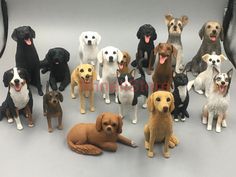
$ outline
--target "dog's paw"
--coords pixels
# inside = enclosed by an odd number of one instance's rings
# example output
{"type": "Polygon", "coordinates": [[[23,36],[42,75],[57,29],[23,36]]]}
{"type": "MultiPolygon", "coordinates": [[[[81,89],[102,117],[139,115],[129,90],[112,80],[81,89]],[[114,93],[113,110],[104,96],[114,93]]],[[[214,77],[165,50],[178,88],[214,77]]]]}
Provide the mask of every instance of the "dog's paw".
{"type": "Polygon", "coordinates": [[[65,90],[66,89],[62,86],[60,86],[59,88],[59,92],[60,90],[61,92],[65,90]]]}
{"type": "Polygon", "coordinates": [[[219,133],[221,132],[221,126],[216,126],[216,132],[219,133]]]}
{"type": "Polygon", "coordinates": [[[163,152],[163,156],[166,158],[169,158],[170,157],[170,153],[168,152],[163,152]]]}
{"type": "Polygon", "coordinates": [[[175,122],[179,122],[179,119],[178,118],[174,118],[174,119],[175,122]]]}
{"type": "Polygon", "coordinates": [[[85,114],[86,113],[85,109],[82,109],[81,107],[80,112],[81,114],[85,114]]]}
{"type": "Polygon", "coordinates": [[[28,124],[29,129],[30,128],[33,128],[34,126],[34,124],[32,123],[30,124],[28,124]]]}
{"type": "Polygon", "coordinates": [[[23,128],[23,126],[21,125],[17,125],[17,129],[20,130],[24,129],[23,128]]]}
{"type": "Polygon", "coordinates": [[[139,146],[133,141],[131,141],[131,146],[135,148],[139,146]]]}
{"type": "Polygon", "coordinates": [[[63,126],[62,125],[58,125],[57,128],[59,130],[63,130],[63,126]]]}
{"type": "Polygon", "coordinates": [[[93,108],[92,106],[90,109],[91,112],[94,112],[95,110],[94,106],[93,108]]]}
{"type": "Polygon", "coordinates": [[[71,94],[71,98],[74,99],[77,97],[73,94],[71,94]]]}
{"type": "Polygon", "coordinates": [[[208,125],[207,128],[208,131],[211,131],[212,129],[212,125],[208,125]]]}
{"type": "Polygon", "coordinates": [[[118,103],[118,98],[116,96],[115,100],[115,104],[116,102],[118,105],[119,101],[118,103]]]}
{"type": "Polygon", "coordinates": [[[207,123],[207,118],[206,117],[202,117],[202,123],[206,125],[207,123]]]}
{"type": "Polygon", "coordinates": [[[133,122],[131,123],[136,124],[137,123],[137,119],[135,119],[131,121],[133,122]]]}
{"type": "Polygon", "coordinates": [[[148,155],[147,153],[148,157],[152,158],[153,156],[154,158],[154,152],[152,152],[148,151],[148,155]]]}
{"type": "Polygon", "coordinates": [[[11,118],[10,117],[7,121],[9,122],[7,123],[13,123],[13,119],[11,118]]]}
{"type": "Polygon", "coordinates": [[[96,80],[97,78],[97,82],[98,81],[101,79],[99,75],[98,74],[96,80]]]}
{"type": "Polygon", "coordinates": [[[108,104],[110,104],[110,99],[105,99],[105,103],[108,104]]]}
{"type": "Polygon", "coordinates": [[[147,103],[146,103],[142,105],[142,108],[146,109],[147,107],[147,103]]]}
{"type": "Polygon", "coordinates": [[[45,95],[44,94],[42,90],[38,90],[38,94],[41,96],[45,95]]]}
{"type": "Polygon", "coordinates": [[[53,129],[52,128],[48,128],[48,132],[51,133],[53,132],[53,129]]]}
{"type": "Polygon", "coordinates": [[[180,121],[185,122],[186,118],[185,117],[180,119],[182,120],[180,121]]]}
{"type": "Polygon", "coordinates": [[[222,123],[222,127],[224,128],[228,127],[227,126],[226,120],[223,120],[222,123]]]}
{"type": "Polygon", "coordinates": [[[103,95],[103,99],[106,99],[106,95],[104,93],[103,95]]]}
{"type": "Polygon", "coordinates": [[[202,95],[203,94],[205,93],[201,90],[195,90],[197,93],[202,95]]]}

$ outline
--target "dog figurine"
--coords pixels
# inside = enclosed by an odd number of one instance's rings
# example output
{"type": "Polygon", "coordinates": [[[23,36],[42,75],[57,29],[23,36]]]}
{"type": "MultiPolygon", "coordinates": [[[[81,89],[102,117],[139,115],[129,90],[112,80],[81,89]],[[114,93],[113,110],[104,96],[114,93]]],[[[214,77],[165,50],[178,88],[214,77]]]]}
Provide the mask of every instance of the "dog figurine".
{"type": "Polygon", "coordinates": [[[3,77],[4,87],[8,87],[8,91],[7,96],[5,100],[0,108],[0,120],[2,120],[4,116],[5,117],[7,118],[8,123],[12,123],[15,119],[16,125],[18,130],[22,130],[23,128],[20,118],[21,113],[22,114],[27,118],[29,127],[33,127],[34,125],[32,115],[33,104],[33,100],[31,92],[28,83],[29,85],[30,79],[29,81],[29,76],[26,70],[22,68],[15,67],[5,72],[3,77]]]}
{"type": "MultiPolygon", "coordinates": [[[[103,97],[105,99],[105,103],[108,104],[110,103],[110,98],[109,94],[111,93],[115,93],[116,94],[117,74],[116,72],[118,68],[119,70],[118,63],[120,63],[123,58],[123,55],[121,51],[117,48],[110,46],[109,46],[100,50],[97,56],[99,63],[103,64],[102,72],[102,76],[99,83],[100,87],[102,91],[103,97]]],[[[115,97],[115,102],[118,103],[118,100],[116,95],[115,97]]]]}
{"type": "Polygon", "coordinates": [[[155,62],[154,47],[154,41],[156,40],[157,36],[155,28],[151,25],[149,24],[145,24],[141,26],[140,26],[139,30],[138,30],[136,35],[139,40],[140,40],[138,46],[136,56],[136,60],[135,60],[130,64],[134,67],[136,67],[140,60],[144,58],[147,60],[143,60],[142,66],[146,68],[147,68],[147,74],[149,74],[149,76],[154,69],[153,67],[155,62]]]}
{"type": "Polygon", "coordinates": [[[100,155],[102,152],[102,150],[114,152],[118,151],[117,150],[117,146],[116,142],[119,142],[126,145],[133,147],[137,147],[137,145],[131,140],[121,135],[122,131],[122,126],[123,124],[122,119],[119,115],[108,112],[103,112],[105,113],[102,113],[97,117],[96,124],[92,123],[81,123],[74,126],[69,132],[67,136],[67,142],[70,149],[75,152],[80,154],[87,155],[100,155]]]}
{"type": "Polygon", "coordinates": [[[186,71],[184,69],[184,71],[180,73],[174,72],[173,75],[174,89],[173,94],[175,102],[174,101],[175,107],[175,108],[173,112],[172,113],[174,117],[174,119],[177,123],[178,122],[180,118],[181,121],[185,121],[185,117],[189,118],[189,114],[187,110],[187,109],[189,102],[189,94],[187,89],[188,79],[186,71]]]}
{"type": "Polygon", "coordinates": [[[36,86],[38,90],[38,95],[43,96],[40,74],[40,63],[38,55],[35,47],[33,42],[33,38],[35,38],[35,31],[29,26],[22,26],[15,29],[14,30],[11,36],[13,40],[17,41],[17,47],[15,59],[16,63],[16,67],[22,68],[26,69],[30,76],[31,80],[30,84],[36,86]]]}
{"type": "Polygon", "coordinates": [[[184,27],[187,25],[188,21],[189,20],[187,16],[184,15],[179,18],[172,17],[174,16],[170,14],[166,15],[165,16],[165,21],[168,28],[168,38],[167,43],[171,43],[177,50],[177,55],[176,59],[172,60],[172,67],[176,69],[174,70],[178,73],[183,70],[183,48],[181,39],[181,35],[184,27]]]}
{"type": "Polygon", "coordinates": [[[229,94],[229,90],[231,82],[232,75],[233,73],[233,69],[230,70],[226,73],[221,73],[216,69],[214,69],[215,74],[216,73],[212,83],[211,88],[207,102],[204,106],[203,108],[202,121],[203,124],[207,124],[207,130],[212,130],[212,128],[213,118],[216,117],[217,119],[216,128],[216,132],[221,132],[221,126],[223,127],[227,127],[226,118],[226,113],[229,106],[230,97],[229,94]]]}
{"type": "Polygon", "coordinates": [[[146,124],[144,128],[145,142],[145,147],[148,151],[148,157],[153,157],[154,155],[153,147],[156,142],[164,142],[164,147],[163,156],[166,158],[170,158],[169,147],[173,148],[177,145],[179,144],[179,140],[173,135],[173,127],[172,129],[173,123],[171,113],[174,109],[174,98],[171,92],[163,91],[158,91],[153,93],[153,94],[149,96],[147,104],[148,105],[148,109],[151,113],[147,124],[146,124]]]}
{"type": "Polygon", "coordinates": [[[97,76],[97,80],[100,80],[99,69],[99,63],[97,60],[97,53],[99,52],[98,45],[100,44],[101,40],[101,36],[97,32],[89,31],[84,31],[86,32],[82,32],[79,39],[80,41],[79,52],[80,60],[81,64],[92,64],[96,69],[97,76]]]}
{"type": "Polygon", "coordinates": [[[128,67],[131,60],[131,57],[128,52],[124,51],[122,51],[123,57],[123,58],[119,63],[118,61],[118,65],[119,69],[118,69],[120,73],[129,73],[129,67],[128,67]]]}
{"type": "Polygon", "coordinates": [[[95,111],[94,104],[94,86],[93,84],[96,79],[96,73],[93,65],[89,64],[81,64],[72,72],[71,77],[71,96],[73,99],[76,98],[74,92],[74,87],[77,86],[78,86],[79,95],[80,99],[80,110],[81,114],[85,114],[86,113],[85,106],[85,98],[83,97],[90,97],[90,111],[93,112],[95,111]]]}
{"type": "Polygon", "coordinates": [[[170,91],[172,83],[172,77],[173,73],[171,64],[172,62],[172,57],[177,57],[177,51],[173,45],[168,43],[161,43],[157,45],[154,50],[155,56],[158,52],[158,62],[155,70],[153,76],[152,74],[152,78],[154,85],[153,93],[154,92],[158,90],[163,90],[170,91]]]}
{"type": "Polygon", "coordinates": [[[70,72],[67,61],[68,62],[70,58],[70,53],[66,50],[64,48],[56,47],[58,48],[54,48],[50,49],[46,55],[45,59],[42,61],[40,61],[40,67],[42,70],[40,71],[44,74],[48,71],[50,71],[49,82],[52,89],[52,90],[56,90],[58,89],[57,84],[57,82],[60,82],[59,91],[64,91],[64,90],[70,82],[70,72]]]}
{"type": "Polygon", "coordinates": [[[49,91],[49,82],[47,82],[46,88],[46,92],[44,96],[43,97],[43,107],[44,115],[47,119],[48,127],[48,131],[50,134],[53,130],[51,122],[51,118],[54,117],[56,117],[58,120],[58,124],[57,128],[60,130],[64,129],[63,128],[62,123],[62,116],[63,114],[62,109],[60,103],[61,102],[63,102],[63,95],[58,91],[49,91]]]}
{"type": "Polygon", "coordinates": [[[118,97],[118,102],[120,106],[119,113],[122,118],[124,117],[124,107],[130,106],[134,107],[134,117],[132,121],[133,124],[136,124],[138,120],[137,115],[138,97],[143,96],[145,97],[145,102],[144,100],[143,108],[145,108],[147,107],[146,100],[148,96],[148,92],[149,88],[147,83],[145,79],[145,74],[143,70],[141,65],[138,66],[141,76],[139,78],[135,79],[135,70],[133,70],[129,73],[121,73],[118,69],[117,73],[118,85],[119,83],[117,95],[118,97]]]}
{"type": "Polygon", "coordinates": [[[202,56],[208,53],[208,54],[212,54],[212,52],[214,52],[218,55],[222,54],[221,53],[221,45],[220,41],[223,41],[224,39],[223,29],[221,25],[218,22],[214,21],[209,21],[204,24],[199,32],[199,35],[202,41],[200,48],[197,53],[189,63],[187,63],[186,68],[187,71],[191,71],[194,76],[195,76],[207,69],[207,64],[203,61],[202,60],[202,56]]]}
{"type": "Polygon", "coordinates": [[[210,56],[210,54],[205,54],[202,58],[203,61],[207,63],[207,69],[201,73],[193,80],[188,83],[188,90],[190,90],[193,85],[194,87],[194,89],[197,93],[202,94],[203,94],[205,90],[205,96],[208,97],[209,95],[210,86],[212,82],[213,74],[213,68],[216,68],[219,72],[221,67],[221,62],[228,59],[222,54],[218,55],[213,52],[210,56]]]}

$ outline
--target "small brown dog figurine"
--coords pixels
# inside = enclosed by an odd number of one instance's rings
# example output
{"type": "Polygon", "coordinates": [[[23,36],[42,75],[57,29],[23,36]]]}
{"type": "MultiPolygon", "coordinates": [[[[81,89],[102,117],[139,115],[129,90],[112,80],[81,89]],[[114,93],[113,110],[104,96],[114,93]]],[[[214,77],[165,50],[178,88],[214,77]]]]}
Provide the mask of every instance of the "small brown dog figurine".
{"type": "Polygon", "coordinates": [[[64,129],[63,128],[62,123],[62,109],[60,103],[61,102],[63,102],[63,95],[58,91],[49,91],[49,82],[47,82],[46,89],[46,93],[43,97],[43,106],[44,116],[48,117],[47,118],[48,126],[48,132],[50,132],[50,134],[53,130],[51,123],[51,118],[53,117],[57,117],[58,119],[58,124],[57,128],[60,130],[64,129]]]}
{"type": "Polygon", "coordinates": [[[79,95],[80,99],[80,110],[81,114],[85,114],[86,113],[85,108],[85,98],[83,97],[90,97],[90,111],[93,112],[95,111],[94,104],[94,87],[93,83],[95,79],[96,81],[96,73],[94,69],[93,65],[89,64],[81,64],[72,72],[71,77],[71,96],[73,99],[76,98],[74,94],[74,87],[77,86],[78,86],[79,95]]]}
{"type": "Polygon", "coordinates": [[[122,119],[119,115],[107,112],[103,112],[105,113],[102,113],[97,117],[96,124],[92,123],[81,123],[76,125],[72,128],[68,134],[67,139],[68,146],[69,146],[71,150],[75,151],[77,153],[87,155],[99,155],[103,152],[101,151],[104,150],[114,152],[117,150],[117,145],[116,143],[117,141],[123,144],[133,147],[137,147],[135,143],[127,138],[121,135],[122,131],[122,126],[123,124],[122,119]]]}
{"type": "Polygon", "coordinates": [[[157,66],[152,77],[153,83],[154,83],[154,87],[153,92],[160,90],[163,90],[170,91],[170,90],[172,83],[172,72],[173,74],[172,67],[172,54],[176,59],[177,53],[177,51],[173,45],[168,43],[160,43],[159,46],[158,44],[154,50],[155,55],[158,53],[159,58],[157,66]]]}
{"type": "Polygon", "coordinates": [[[149,96],[147,104],[148,104],[148,110],[151,112],[149,120],[144,129],[145,139],[145,147],[148,151],[148,157],[153,157],[154,155],[153,147],[156,142],[164,142],[164,147],[163,156],[167,158],[170,158],[169,147],[174,148],[178,143],[179,145],[179,141],[173,134],[172,123],[173,125],[171,113],[174,109],[174,98],[171,92],[163,91],[158,91],[153,93],[153,94],[149,96]]]}
{"type": "Polygon", "coordinates": [[[121,62],[118,62],[119,72],[122,73],[128,73],[129,71],[129,67],[128,66],[131,60],[131,57],[128,52],[124,51],[122,51],[123,55],[123,60],[122,58],[121,62]]]}

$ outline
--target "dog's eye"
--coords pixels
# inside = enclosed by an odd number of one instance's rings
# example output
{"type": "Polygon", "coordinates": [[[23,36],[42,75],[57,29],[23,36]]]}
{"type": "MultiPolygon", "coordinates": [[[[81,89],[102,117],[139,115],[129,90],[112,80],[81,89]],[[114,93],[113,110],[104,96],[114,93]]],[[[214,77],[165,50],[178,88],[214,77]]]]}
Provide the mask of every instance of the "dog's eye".
{"type": "Polygon", "coordinates": [[[114,123],[113,122],[111,126],[113,127],[116,127],[116,124],[114,123]]]}
{"type": "Polygon", "coordinates": [[[218,64],[220,61],[218,58],[217,60],[218,64]]]}
{"type": "Polygon", "coordinates": [[[216,25],[216,29],[219,29],[218,25],[217,27],[216,25]]]}
{"type": "Polygon", "coordinates": [[[218,77],[217,76],[216,81],[220,81],[221,79],[222,78],[218,77]]]}
{"type": "Polygon", "coordinates": [[[124,55],[123,58],[126,58],[126,55],[124,55]]]}
{"type": "Polygon", "coordinates": [[[93,70],[90,68],[89,67],[88,72],[91,72],[93,70]]]}
{"type": "Polygon", "coordinates": [[[108,54],[108,52],[106,51],[103,53],[108,54]]]}
{"type": "Polygon", "coordinates": [[[167,47],[167,50],[171,50],[171,48],[169,47],[167,47]]]}
{"type": "Polygon", "coordinates": [[[160,102],[162,100],[159,98],[160,97],[156,98],[156,101],[160,102]]]}
{"type": "Polygon", "coordinates": [[[210,57],[209,61],[211,62],[212,60],[210,57]]]}
{"type": "Polygon", "coordinates": [[[181,27],[181,24],[179,22],[178,26],[181,27]]]}
{"type": "Polygon", "coordinates": [[[86,34],[85,38],[87,39],[88,37],[86,34]]]}
{"type": "Polygon", "coordinates": [[[92,36],[92,39],[95,39],[95,36],[92,36]]]}
{"type": "Polygon", "coordinates": [[[109,124],[106,122],[104,122],[103,125],[106,126],[109,124]]]}
{"type": "Polygon", "coordinates": [[[113,53],[114,54],[116,54],[115,50],[113,53]]]}
{"type": "Polygon", "coordinates": [[[166,101],[169,102],[170,102],[170,98],[167,98],[166,101]]]}
{"type": "Polygon", "coordinates": [[[174,24],[175,23],[171,22],[170,25],[173,26],[174,24]]]}
{"type": "Polygon", "coordinates": [[[208,29],[211,28],[211,25],[208,25],[207,27],[208,29]]]}
{"type": "Polygon", "coordinates": [[[84,71],[84,69],[80,69],[80,72],[83,73],[84,71]]]}

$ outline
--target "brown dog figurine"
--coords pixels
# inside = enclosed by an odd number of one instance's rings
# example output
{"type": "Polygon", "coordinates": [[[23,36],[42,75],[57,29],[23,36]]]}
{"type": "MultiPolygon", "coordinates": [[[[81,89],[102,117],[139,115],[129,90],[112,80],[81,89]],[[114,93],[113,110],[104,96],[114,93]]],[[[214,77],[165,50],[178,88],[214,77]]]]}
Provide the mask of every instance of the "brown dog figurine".
{"type": "Polygon", "coordinates": [[[177,51],[173,45],[169,43],[161,43],[155,47],[154,52],[156,56],[157,52],[159,54],[158,57],[159,58],[157,66],[152,77],[153,83],[154,83],[154,87],[153,92],[157,91],[158,90],[163,90],[170,91],[172,83],[172,72],[173,74],[172,67],[172,54],[176,59],[177,53],[177,51]]]}
{"type": "Polygon", "coordinates": [[[67,138],[67,142],[70,149],[80,154],[89,155],[99,155],[103,152],[101,151],[104,150],[114,152],[117,150],[117,145],[116,143],[117,141],[124,144],[132,147],[136,147],[136,144],[132,141],[125,137],[121,135],[123,122],[122,121],[121,117],[119,115],[107,112],[103,112],[105,113],[102,113],[97,117],[96,124],[92,123],[81,123],[76,125],[72,128],[68,134],[67,138]]]}
{"type": "Polygon", "coordinates": [[[129,67],[128,66],[131,60],[131,57],[128,52],[124,51],[122,51],[123,55],[123,59],[119,62],[118,61],[119,72],[122,73],[129,73],[129,67]]]}
{"type": "Polygon", "coordinates": [[[169,158],[170,154],[169,151],[169,147],[174,148],[178,143],[179,145],[179,141],[173,134],[172,123],[173,125],[171,113],[174,109],[174,98],[171,92],[163,91],[158,91],[153,93],[153,94],[149,96],[147,104],[148,104],[148,110],[151,112],[148,123],[146,124],[144,129],[145,139],[145,147],[148,151],[148,157],[153,157],[154,155],[153,147],[156,142],[164,142],[164,148],[163,155],[164,157],[169,158]]]}
{"type": "Polygon", "coordinates": [[[63,128],[62,123],[62,113],[63,115],[62,109],[60,103],[61,102],[63,102],[63,95],[58,91],[49,91],[49,82],[47,82],[46,89],[46,93],[43,97],[43,106],[44,116],[48,117],[47,118],[48,126],[48,132],[50,132],[50,134],[53,130],[51,123],[51,118],[53,117],[57,117],[58,119],[58,124],[57,128],[60,130],[64,129],[63,128]]]}

